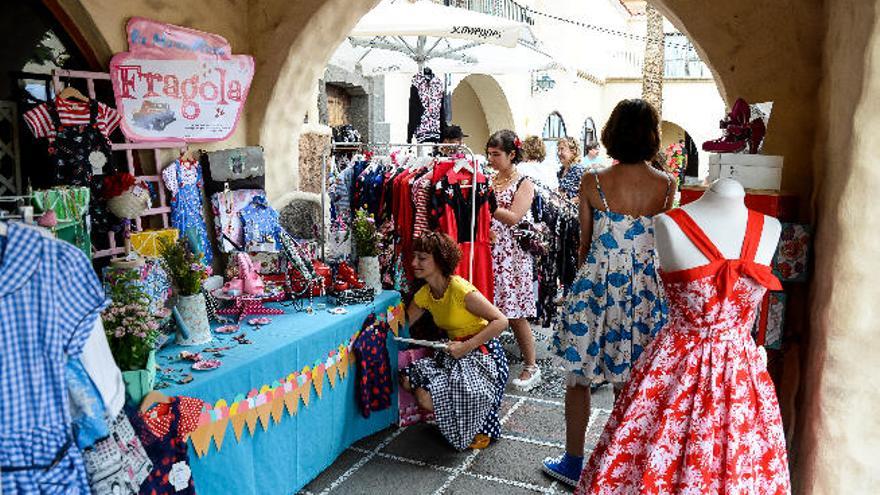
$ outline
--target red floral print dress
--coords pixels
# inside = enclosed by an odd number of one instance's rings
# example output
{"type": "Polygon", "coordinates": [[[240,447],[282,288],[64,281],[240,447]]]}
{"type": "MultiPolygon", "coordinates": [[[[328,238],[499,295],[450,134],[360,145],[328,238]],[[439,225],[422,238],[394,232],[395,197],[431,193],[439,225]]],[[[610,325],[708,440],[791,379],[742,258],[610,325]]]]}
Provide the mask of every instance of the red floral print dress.
{"type": "Polygon", "coordinates": [[[765,216],[751,210],[740,259],[725,259],[696,223],[681,209],[668,213],[710,262],[700,267],[661,274],[670,306],[669,322],[634,365],[631,377],[617,401],[602,436],[580,478],[576,494],[789,494],[790,486],[785,440],[775,389],[766,368],[766,359],[749,336],[757,307],[767,289],[778,290],[782,288],[767,266],[753,262],[761,236],[765,216]]]}

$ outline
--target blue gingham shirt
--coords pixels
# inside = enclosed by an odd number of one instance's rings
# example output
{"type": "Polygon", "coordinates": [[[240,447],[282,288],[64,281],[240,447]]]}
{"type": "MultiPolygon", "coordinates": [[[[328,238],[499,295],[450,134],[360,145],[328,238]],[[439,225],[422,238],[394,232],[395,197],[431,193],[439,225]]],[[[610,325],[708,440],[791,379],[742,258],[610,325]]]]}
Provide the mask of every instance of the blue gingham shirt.
{"type": "MultiPolygon", "coordinates": [[[[73,245],[45,237],[34,228],[10,223],[0,259],[0,338],[3,344],[0,360],[0,465],[6,468],[51,464],[70,436],[70,420],[65,382],[65,366],[68,359],[79,356],[97,317],[106,304],[103,289],[87,257],[73,245]]],[[[38,493],[61,482],[67,493],[89,493],[79,451],[73,446],[52,470],[2,472],[3,493],[38,493]]]]}

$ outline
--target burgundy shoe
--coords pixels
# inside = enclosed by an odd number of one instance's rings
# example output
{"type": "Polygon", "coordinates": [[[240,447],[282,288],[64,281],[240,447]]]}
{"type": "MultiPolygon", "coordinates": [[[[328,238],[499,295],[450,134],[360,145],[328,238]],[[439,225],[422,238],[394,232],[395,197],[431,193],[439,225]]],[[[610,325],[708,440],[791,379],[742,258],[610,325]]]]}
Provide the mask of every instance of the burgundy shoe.
{"type": "Polygon", "coordinates": [[[766,134],[766,128],[763,119],[759,118],[755,118],[749,125],[750,130],[749,137],[749,153],[756,155],[766,134]]]}

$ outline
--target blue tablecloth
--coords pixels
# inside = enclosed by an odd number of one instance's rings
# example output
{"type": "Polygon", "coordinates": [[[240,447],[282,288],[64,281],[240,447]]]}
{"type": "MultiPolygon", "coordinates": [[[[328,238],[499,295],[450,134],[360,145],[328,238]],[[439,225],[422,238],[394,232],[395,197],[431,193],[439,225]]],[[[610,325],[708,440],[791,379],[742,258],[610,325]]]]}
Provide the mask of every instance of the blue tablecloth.
{"type": "MultiPolygon", "coordinates": [[[[200,495],[225,494],[294,494],[332,463],[341,452],[357,440],[381,430],[396,422],[398,417],[396,386],[392,399],[393,406],[364,418],[360,412],[355,399],[355,368],[350,365],[347,377],[332,387],[325,376],[321,399],[312,388],[308,407],[300,401],[298,413],[292,416],[285,411],[278,425],[272,418],[267,432],[257,421],[255,434],[251,435],[246,426],[239,442],[235,438],[230,421],[220,452],[212,444],[205,456],[199,459],[190,443],[190,457],[197,490],[200,495]]],[[[157,379],[173,384],[161,391],[170,396],[187,396],[201,399],[213,405],[220,399],[230,402],[237,396],[273,383],[290,373],[312,365],[352,336],[371,312],[384,315],[389,307],[400,303],[398,292],[385,291],[370,305],[347,306],[347,315],[333,315],[324,310],[313,314],[297,313],[287,307],[288,314],[269,317],[273,322],[257,330],[242,322],[241,329],[253,343],[241,345],[231,339],[235,335],[216,335],[214,342],[198,347],[169,346],[157,355],[157,363],[161,370],[157,379]],[[223,352],[221,368],[210,371],[193,371],[176,357],[183,350],[194,352],[217,346],[233,346],[223,352]],[[192,373],[194,381],[182,385],[175,382],[186,373],[192,373]]],[[[392,371],[397,369],[397,347],[389,332],[388,345],[392,371]]]]}

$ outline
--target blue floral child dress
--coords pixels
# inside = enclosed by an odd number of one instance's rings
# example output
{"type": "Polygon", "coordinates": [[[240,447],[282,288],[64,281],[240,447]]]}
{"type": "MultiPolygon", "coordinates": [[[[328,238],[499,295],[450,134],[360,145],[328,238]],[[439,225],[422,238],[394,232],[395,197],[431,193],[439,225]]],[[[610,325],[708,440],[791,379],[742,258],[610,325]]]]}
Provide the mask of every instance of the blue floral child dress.
{"type": "Polygon", "coordinates": [[[178,230],[180,236],[195,244],[193,248],[203,253],[205,264],[210,265],[212,260],[212,250],[203,213],[202,193],[203,179],[199,162],[194,160],[177,160],[165,168],[162,172],[163,181],[167,189],[172,193],[171,206],[171,218],[172,226],[178,230]]]}
{"type": "Polygon", "coordinates": [[[561,327],[557,329],[553,342],[556,353],[568,373],[567,386],[627,382],[631,368],[647,345],[665,324],[668,310],[657,269],[652,216],[635,217],[613,212],[609,208],[597,174],[593,172],[604,210],[594,209],[592,242],[584,264],[580,269],[565,301],[561,327]]]}

